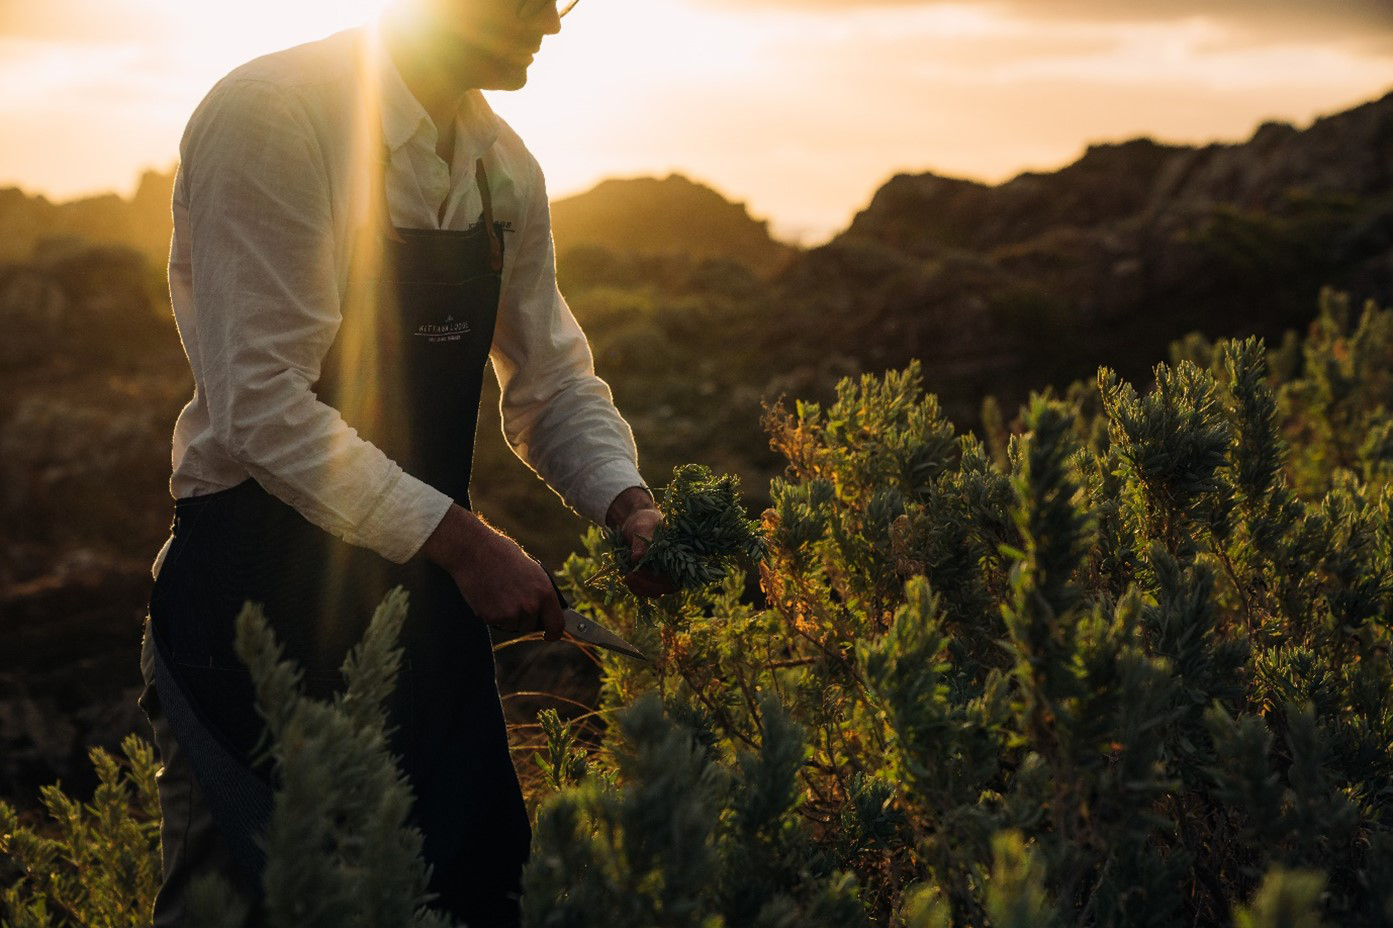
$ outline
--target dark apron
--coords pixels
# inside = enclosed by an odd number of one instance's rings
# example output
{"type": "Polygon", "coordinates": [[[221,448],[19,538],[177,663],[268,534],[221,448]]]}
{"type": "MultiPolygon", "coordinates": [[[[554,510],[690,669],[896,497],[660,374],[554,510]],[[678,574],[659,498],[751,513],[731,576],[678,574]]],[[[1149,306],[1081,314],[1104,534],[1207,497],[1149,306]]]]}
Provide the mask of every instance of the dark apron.
{"type": "MultiPolygon", "coordinates": [[[[288,656],[305,668],[307,692],[324,698],[341,686],[338,668],[348,650],[358,642],[381,596],[398,584],[409,590],[410,604],[402,635],[404,666],[389,707],[391,745],[417,796],[412,821],[422,829],[437,905],[474,928],[517,923],[521,868],[530,844],[529,824],[508,748],[488,629],[468,608],[449,574],[419,556],[402,566],[325,533],[251,479],[226,491],[176,501],[173,540],[155,584],[150,611],[156,654],[156,684],[172,728],[187,753],[222,836],[257,892],[265,857],[255,840],[270,816],[271,777],[249,759],[262,733],[248,674],[233,650],[233,624],[245,601],[260,602],[288,656]]],[[[499,303],[503,252],[500,225],[495,225],[482,162],[476,170],[485,213],[469,231],[383,229],[381,261],[355,261],[343,307],[344,322],[325,361],[316,392],[366,438],[409,472],[466,506],[481,386],[499,303]]]]}

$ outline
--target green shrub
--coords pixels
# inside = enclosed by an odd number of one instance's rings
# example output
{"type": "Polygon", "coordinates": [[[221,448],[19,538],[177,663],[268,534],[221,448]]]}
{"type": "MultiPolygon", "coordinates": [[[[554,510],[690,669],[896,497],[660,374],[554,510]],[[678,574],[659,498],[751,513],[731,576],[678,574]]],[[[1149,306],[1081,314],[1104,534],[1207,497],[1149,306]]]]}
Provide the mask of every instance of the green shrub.
{"type": "Polygon", "coordinates": [[[16,928],[45,928],[52,925],[97,926],[146,926],[160,878],[159,837],[159,806],[156,789],[157,760],[149,744],[131,735],[122,744],[122,760],[98,748],[89,754],[100,781],[90,802],[83,804],[67,796],[57,784],[42,789],[43,804],[52,821],[46,829],[22,825],[13,806],[0,801],[0,853],[8,858],[20,874],[3,892],[4,925],[16,928]]]}
{"type": "MultiPolygon", "coordinates": [[[[398,588],[378,608],[363,639],[342,665],[346,688],[327,703],[302,695],[299,669],[286,660],[259,608],[249,604],[237,620],[237,652],[250,668],[260,708],[269,728],[268,755],[274,763],[277,784],[270,821],[263,840],[267,861],[262,883],[265,899],[256,904],[241,898],[218,875],[205,875],[192,886],[188,922],[202,928],[239,928],[251,924],[279,928],[415,926],[419,928],[444,928],[450,923],[428,909],[421,833],[405,824],[413,796],[387,747],[383,703],[395,685],[401,654],[396,641],[406,611],[406,595],[398,588]]],[[[102,751],[92,752],[101,783],[91,804],[80,806],[55,787],[45,789],[45,802],[58,830],[48,838],[18,824],[14,810],[0,803],[0,851],[21,867],[24,876],[5,892],[6,927],[43,928],[50,926],[148,926],[160,874],[158,802],[155,789],[156,760],[151,746],[133,736],[125,741],[126,769],[102,751]]]]}
{"type": "MultiPolygon", "coordinates": [[[[766,424],[789,466],[762,521],[770,549],[758,568],[765,601],[752,603],[737,572],[682,592],[659,624],[611,586],[586,584],[613,556],[598,531],[560,573],[576,602],[657,658],[652,665],[604,654],[601,705],[583,721],[544,717],[543,781],[524,906],[528,926],[993,926],[1382,926],[1393,918],[1393,641],[1393,499],[1384,411],[1393,407],[1393,313],[1368,307],[1356,324],[1339,298],[1329,297],[1308,341],[1270,355],[1259,342],[1187,340],[1142,391],[1103,370],[1095,388],[1035,398],[1013,424],[992,416],[991,446],[954,428],[912,369],[843,383],[831,405],[772,409],[766,424]]],[[[395,672],[393,601],[347,668],[349,691],[329,706],[302,699],[266,630],[244,616],[243,643],[271,722],[283,785],[270,835],[273,924],[432,924],[423,902],[418,836],[401,826],[409,795],[383,747],[380,701],[395,672]]],[[[32,866],[6,897],[13,925],[50,925],[47,909],[65,906],[76,924],[133,923],[74,911],[104,904],[61,887],[74,866],[93,867],[114,887],[150,853],[149,787],[117,797],[115,762],[102,762],[105,788],[90,813],[121,841],[94,846],[73,826],[44,852],[6,810],[4,851],[32,866]],[[145,824],[115,811],[142,795],[145,824]]],[[[717,489],[695,470],[664,502],[674,514],[717,489]]],[[[240,924],[225,890],[206,884],[209,924],[240,924]]],[[[131,756],[135,784],[150,763],[137,749],[131,756]]],[[[51,799],[60,821],[73,822],[72,805],[51,799]]]]}
{"type": "Polygon", "coordinates": [[[738,829],[751,756],[799,756],[785,802],[775,803],[779,834],[796,835],[811,884],[742,864],[802,924],[846,924],[850,914],[812,901],[844,893],[854,877],[861,921],[877,924],[1036,925],[1383,925],[1393,913],[1393,674],[1388,661],[1393,570],[1386,410],[1393,407],[1393,314],[1369,306],[1356,324],[1342,300],[1330,295],[1298,362],[1289,343],[1270,359],[1260,342],[1188,340],[1142,391],[1103,370],[1095,390],[1035,399],[1011,427],[995,416],[992,453],[972,434],[959,434],[919,384],[918,369],[842,383],[833,404],[775,408],[767,418],[773,444],[790,462],[764,518],[772,550],[760,569],[766,605],[746,602],[735,579],[686,597],[679,619],[651,629],[634,605],[583,585],[603,553],[595,546],[563,571],[579,602],[660,657],[651,668],[605,656],[601,711],[619,719],[588,758],[585,779],[542,803],[528,898],[531,925],[585,924],[583,912],[614,912],[605,924],[763,924],[764,910],[733,904],[722,859],[774,861],[778,854],[748,852],[738,829]],[[666,826],[664,851],[636,862],[633,848],[666,826]],[[674,832],[664,813],[691,826],[674,832]]]}

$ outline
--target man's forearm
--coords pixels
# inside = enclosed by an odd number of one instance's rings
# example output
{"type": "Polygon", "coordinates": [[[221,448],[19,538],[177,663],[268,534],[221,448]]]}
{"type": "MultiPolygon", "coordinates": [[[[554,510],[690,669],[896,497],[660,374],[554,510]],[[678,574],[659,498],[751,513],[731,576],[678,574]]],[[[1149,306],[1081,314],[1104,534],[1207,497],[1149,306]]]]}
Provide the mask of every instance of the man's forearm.
{"type": "Polygon", "coordinates": [[[457,504],[452,504],[437,527],[421,547],[420,554],[451,573],[470,567],[471,553],[478,550],[483,533],[493,533],[477,516],[457,504]]]}
{"type": "Polygon", "coordinates": [[[449,510],[421,549],[420,554],[448,572],[474,614],[486,624],[507,632],[524,632],[542,628],[548,641],[559,640],[563,629],[563,619],[552,581],[546,571],[511,539],[456,503],[449,510]]]}

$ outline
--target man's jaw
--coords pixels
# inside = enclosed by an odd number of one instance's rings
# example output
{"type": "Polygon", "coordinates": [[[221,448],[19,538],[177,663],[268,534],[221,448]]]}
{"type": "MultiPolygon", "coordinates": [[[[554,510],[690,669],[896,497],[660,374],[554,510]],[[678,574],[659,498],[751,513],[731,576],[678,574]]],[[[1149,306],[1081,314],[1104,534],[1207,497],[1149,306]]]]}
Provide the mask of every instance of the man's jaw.
{"type": "Polygon", "coordinates": [[[540,48],[540,41],[535,40],[519,42],[508,36],[483,36],[482,40],[450,39],[448,49],[443,49],[438,61],[452,77],[471,88],[505,90],[518,89],[526,83],[528,70],[540,48]]]}
{"type": "Polygon", "coordinates": [[[404,4],[393,18],[401,36],[410,38],[411,54],[441,81],[459,92],[475,89],[513,90],[525,86],[528,71],[540,49],[545,33],[510,23],[504,26],[482,22],[466,27],[462,23],[445,21],[417,6],[411,13],[404,4]]]}

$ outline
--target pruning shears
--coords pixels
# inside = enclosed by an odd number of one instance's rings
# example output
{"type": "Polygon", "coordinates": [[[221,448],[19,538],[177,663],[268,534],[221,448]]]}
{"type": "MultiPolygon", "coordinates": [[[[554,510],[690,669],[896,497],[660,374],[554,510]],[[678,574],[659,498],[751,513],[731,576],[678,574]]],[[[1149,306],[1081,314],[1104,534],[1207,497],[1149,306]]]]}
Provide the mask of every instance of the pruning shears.
{"type": "Polygon", "coordinates": [[[589,644],[604,648],[643,661],[649,660],[644,654],[620,636],[593,620],[586,617],[574,609],[567,607],[563,609],[566,632],[574,638],[589,644]]]}
{"type": "Polygon", "coordinates": [[[650,660],[644,654],[623,638],[600,623],[585,616],[570,606],[555,579],[548,570],[548,574],[563,612],[565,632],[573,638],[583,643],[607,649],[646,662],[650,660]]]}

